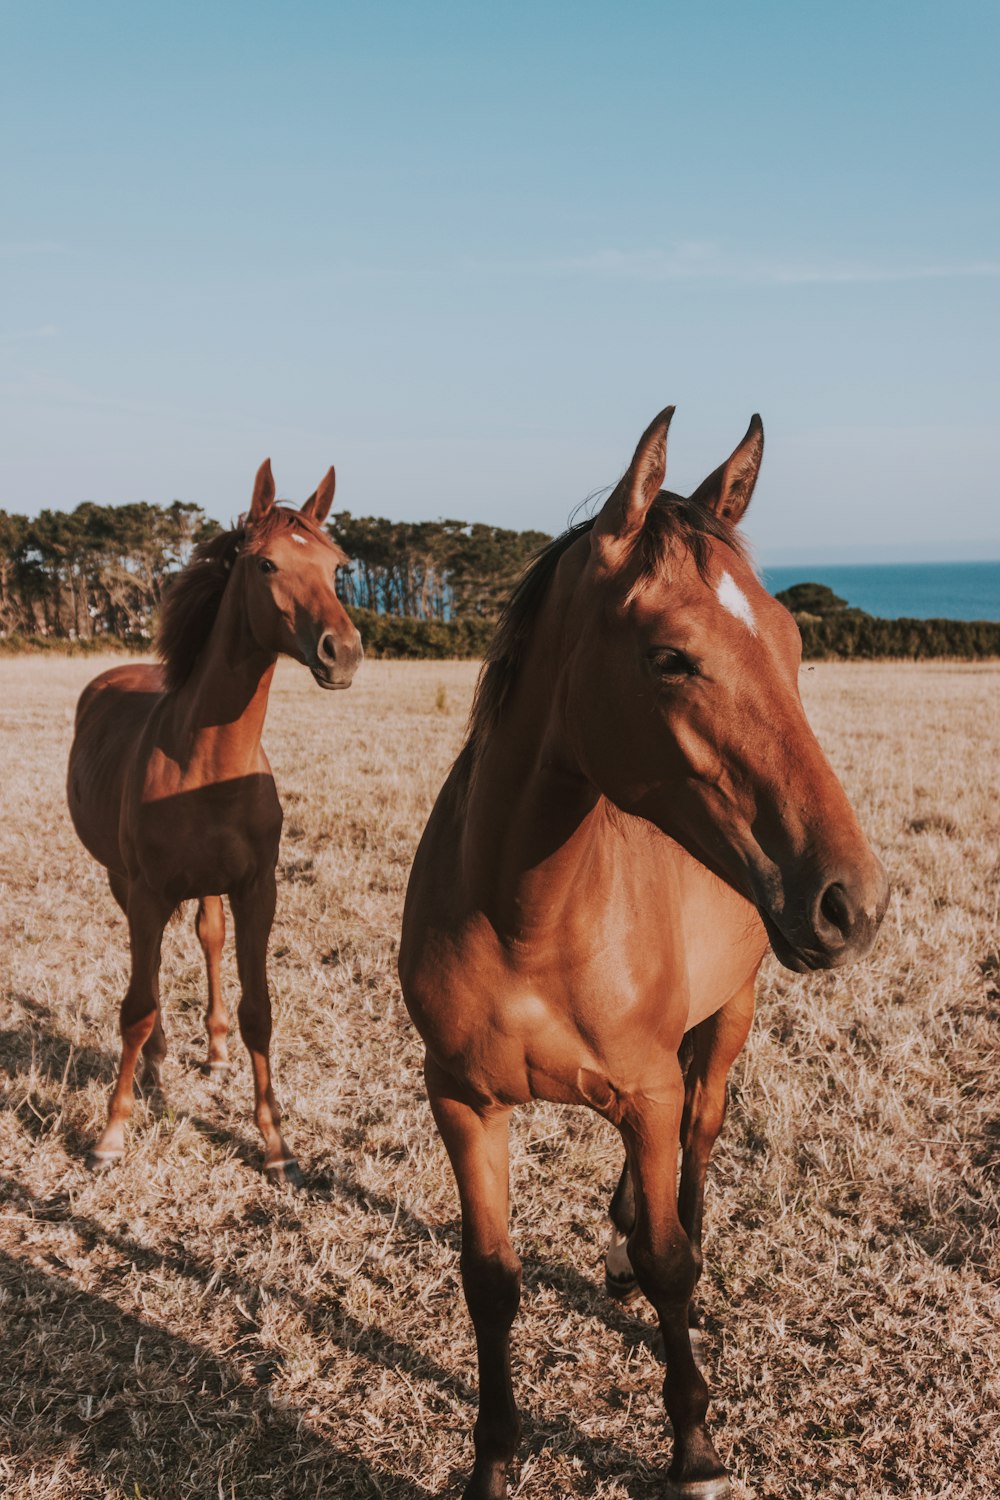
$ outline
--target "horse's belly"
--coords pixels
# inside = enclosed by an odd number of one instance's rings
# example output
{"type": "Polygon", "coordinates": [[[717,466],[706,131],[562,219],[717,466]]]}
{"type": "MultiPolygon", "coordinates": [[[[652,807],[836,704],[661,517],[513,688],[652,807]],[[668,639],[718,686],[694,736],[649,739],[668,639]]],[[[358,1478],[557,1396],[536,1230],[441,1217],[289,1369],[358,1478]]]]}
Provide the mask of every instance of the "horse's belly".
{"type": "Polygon", "coordinates": [[[74,741],[70,757],[67,780],[67,801],[74,828],[81,842],[94,859],[109,869],[122,870],[123,865],[118,836],[122,789],[127,762],[117,763],[107,757],[102,759],[90,753],[90,747],[74,741]]]}

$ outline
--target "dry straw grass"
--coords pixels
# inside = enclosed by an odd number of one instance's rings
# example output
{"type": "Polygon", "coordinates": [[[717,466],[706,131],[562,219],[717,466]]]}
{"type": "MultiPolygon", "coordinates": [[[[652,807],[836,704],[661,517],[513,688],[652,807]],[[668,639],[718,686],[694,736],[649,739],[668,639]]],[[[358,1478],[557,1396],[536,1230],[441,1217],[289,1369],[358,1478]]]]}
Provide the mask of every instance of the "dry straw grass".
{"type": "MultiPolygon", "coordinates": [[[[278,916],[272,947],[278,1083],[308,1186],[298,1197],[261,1181],[246,1062],[223,1086],[202,1077],[201,962],[188,919],[168,931],[164,968],[169,1053],[164,1100],[138,1104],[126,1164],[107,1178],[89,1178],[80,1157],[101,1122],[116,1055],[116,1008],[126,978],[124,925],[97,869],[77,844],[64,809],[62,781],[74,699],[98,662],[17,659],[0,663],[3,732],[0,1272],[2,1491],[8,1499],[390,1497],[458,1495],[469,1460],[474,1368],[471,1331],[458,1293],[456,1194],[421,1091],[419,1048],[402,1007],[393,967],[399,912],[410,856],[444,769],[459,743],[475,670],[470,664],[366,664],[351,693],[330,699],[293,667],[279,673],[267,735],[286,809],[278,916]]],[[[731,1114],[711,1172],[705,1302],[715,1427],[740,1497],[977,1497],[995,1494],[1000,1467],[998,1238],[1000,975],[997,946],[997,666],[819,666],[803,675],[810,712],[892,873],[896,894],[873,961],[856,971],[804,979],[768,965],[754,1035],[734,1074],[731,1114]]],[[[515,1495],[647,1500],[662,1493],[663,1424],[655,1346],[647,1317],[610,1308],[599,1287],[606,1205],[620,1159],[613,1132],[587,1113],[544,1107],[519,1115],[514,1148],[514,1234],[525,1261],[525,1299],[514,1337],[526,1432],[515,1495]]]]}

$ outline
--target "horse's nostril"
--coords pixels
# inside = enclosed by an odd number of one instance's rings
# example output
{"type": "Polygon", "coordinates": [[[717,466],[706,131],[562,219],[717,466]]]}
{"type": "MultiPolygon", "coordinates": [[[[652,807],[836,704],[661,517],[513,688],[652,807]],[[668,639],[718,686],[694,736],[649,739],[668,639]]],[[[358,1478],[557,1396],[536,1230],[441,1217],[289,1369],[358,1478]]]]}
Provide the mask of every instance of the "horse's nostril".
{"type": "Polygon", "coordinates": [[[827,887],[820,900],[819,911],[825,923],[834,928],[845,938],[849,936],[853,925],[853,915],[851,905],[846,891],[841,884],[834,882],[827,887]]]}
{"type": "Polygon", "coordinates": [[[332,633],[328,632],[321,639],[319,645],[319,655],[324,658],[332,662],[336,661],[336,653],[334,639],[332,633]]]}

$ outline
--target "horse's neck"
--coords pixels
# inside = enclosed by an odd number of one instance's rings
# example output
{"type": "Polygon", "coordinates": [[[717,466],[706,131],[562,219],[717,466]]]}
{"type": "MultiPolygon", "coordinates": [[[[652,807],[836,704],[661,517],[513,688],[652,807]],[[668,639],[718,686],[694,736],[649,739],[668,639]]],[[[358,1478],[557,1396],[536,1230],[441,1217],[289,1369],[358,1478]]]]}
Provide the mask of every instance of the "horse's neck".
{"type": "Polygon", "coordinates": [[[501,718],[475,756],[468,792],[462,862],[473,897],[503,934],[521,938],[556,927],[575,903],[621,854],[621,837],[608,814],[608,803],[577,767],[563,730],[561,711],[565,602],[556,597],[544,604],[501,718]]]}
{"type": "Polygon", "coordinates": [[[251,635],[240,599],[235,591],[227,591],[208,640],[189,679],[176,695],[172,717],[180,743],[178,747],[186,767],[202,781],[230,780],[258,771],[261,758],[261,740],[276,656],[261,649],[251,635]]]}

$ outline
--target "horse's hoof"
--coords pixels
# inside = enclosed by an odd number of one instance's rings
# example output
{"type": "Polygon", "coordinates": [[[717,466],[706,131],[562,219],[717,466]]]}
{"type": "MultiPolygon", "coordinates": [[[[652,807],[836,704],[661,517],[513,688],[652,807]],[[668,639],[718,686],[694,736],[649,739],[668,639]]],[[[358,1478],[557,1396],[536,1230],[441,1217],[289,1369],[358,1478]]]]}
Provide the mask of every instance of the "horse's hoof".
{"type": "Polygon", "coordinates": [[[605,1287],[607,1295],[614,1301],[623,1307],[631,1304],[643,1294],[634,1275],[619,1275],[605,1269],[605,1287]]]}
{"type": "Polygon", "coordinates": [[[100,1150],[93,1148],[86,1154],[85,1163],[88,1170],[95,1174],[106,1172],[116,1165],[121,1159],[123,1152],[117,1151],[100,1150]]]}
{"type": "Polygon", "coordinates": [[[725,1500],[733,1494],[727,1475],[723,1474],[710,1478],[686,1481],[668,1481],[665,1493],[667,1500],[725,1500]]]}
{"type": "Polygon", "coordinates": [[[228,1060],[212,1060],[201,1064],[199,1070],[202,1075],[214,1078],[224,1077],[232,1071],[233,1066],[228,1060]]]}
{"type": "Polygon", "coordinates": [[[269,1181],[296,1189],[301,1189],[304,1185],[304,1176],[295,1158],[286,1158],[273,1162],[265,1162],[263,1169],[265,1175],[269,1181]]]}
{"type": "Polygon", "coordinates": [[[508,1492],[506,1473],[508,1466],[504,1463],[491,1463],[493,1464],[476,1465],[463,1492],[462,1500],[507,1500],[508,1492]]]}

